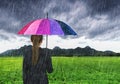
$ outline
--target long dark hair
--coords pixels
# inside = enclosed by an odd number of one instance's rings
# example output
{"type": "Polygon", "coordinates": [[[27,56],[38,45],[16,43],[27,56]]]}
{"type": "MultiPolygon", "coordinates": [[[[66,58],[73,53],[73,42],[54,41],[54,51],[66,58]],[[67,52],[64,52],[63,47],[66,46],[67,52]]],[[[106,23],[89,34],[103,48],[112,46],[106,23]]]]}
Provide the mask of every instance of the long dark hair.
{"type": "Polygon", "coordinates": [[[31,38],[31,42],[33,43],[32,50],[32,65],[36,65],[38,60],[39,54],[39,46],[43,39],[43,36],[41,35],[32,35],[31,38]]]}

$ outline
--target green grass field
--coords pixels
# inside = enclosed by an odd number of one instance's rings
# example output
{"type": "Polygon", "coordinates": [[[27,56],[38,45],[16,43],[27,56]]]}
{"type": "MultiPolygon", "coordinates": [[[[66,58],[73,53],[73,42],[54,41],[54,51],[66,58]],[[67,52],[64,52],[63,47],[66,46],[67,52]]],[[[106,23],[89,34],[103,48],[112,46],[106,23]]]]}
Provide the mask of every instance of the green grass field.
{"type": "MultiPolygon", "coordinates": [[[[53,57],[52,59],[53,63],[54,71],[52,74],[48,74],[49,78],[50,84],[120,84],[120,58],[118,57],[53,57]]],[[[0,84],[22,84],[22,57],[1,57],[0,60],[0,84]]]]}

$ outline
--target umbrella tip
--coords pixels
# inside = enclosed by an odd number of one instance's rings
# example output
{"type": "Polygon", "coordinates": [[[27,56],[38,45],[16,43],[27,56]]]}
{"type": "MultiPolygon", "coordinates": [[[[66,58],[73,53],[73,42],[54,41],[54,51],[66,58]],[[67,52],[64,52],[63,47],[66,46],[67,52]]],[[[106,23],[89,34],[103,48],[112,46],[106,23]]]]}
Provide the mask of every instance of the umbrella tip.
{"type": "Polygon", "coordinates": [[[48,18],[48,11],[47,13],[47,20],[48,18]]]}

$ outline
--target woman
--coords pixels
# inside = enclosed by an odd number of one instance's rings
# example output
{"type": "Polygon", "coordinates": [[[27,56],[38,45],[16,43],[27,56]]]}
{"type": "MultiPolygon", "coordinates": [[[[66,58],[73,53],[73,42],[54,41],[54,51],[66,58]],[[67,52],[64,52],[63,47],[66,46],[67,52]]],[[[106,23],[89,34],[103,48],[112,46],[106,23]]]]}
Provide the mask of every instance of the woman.
{"type": "Polygon", "coordinates": [[[47,72],[50,73],[52,73],[53,70],[51,58],[49,53],[48,52],[46,56],[46,50],[45,52],[42,48],[38,47],[41,45],[43,38],[43,36],[41,35],[32,35],[31,37],[31,41],[33,45],[32,47],[26,47],[24,52],[23,67],[23,83],[26,84],[48,84],[48,81],[47,72]]]}

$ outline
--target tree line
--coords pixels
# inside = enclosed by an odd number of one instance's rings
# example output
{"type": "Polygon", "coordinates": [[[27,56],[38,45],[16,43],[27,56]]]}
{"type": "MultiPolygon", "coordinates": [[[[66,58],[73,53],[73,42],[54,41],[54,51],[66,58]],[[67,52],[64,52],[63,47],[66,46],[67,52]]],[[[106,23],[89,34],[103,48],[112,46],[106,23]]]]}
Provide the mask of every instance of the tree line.
{"type": "MultiPolygon", "coordinates": [[[[112,51],[98,51],[88,46],[87,46],[84,48],[76,47],[78,48],[70,49],[63,49],[57,46],[52,49],[47,49],[52,55],[53,56],[65,56],[69,57],[78,56],[78,57],[83,56],[120,56],[120,53],[116,53],[112,51]]],[[[27,46],[26,45],[18,49],[8,50],[3,53],[0,54],[0,56],[22,56],[25,48],[28,49],[32,46],[31,45],[27,46]]]]}

